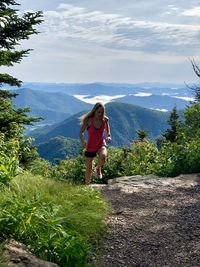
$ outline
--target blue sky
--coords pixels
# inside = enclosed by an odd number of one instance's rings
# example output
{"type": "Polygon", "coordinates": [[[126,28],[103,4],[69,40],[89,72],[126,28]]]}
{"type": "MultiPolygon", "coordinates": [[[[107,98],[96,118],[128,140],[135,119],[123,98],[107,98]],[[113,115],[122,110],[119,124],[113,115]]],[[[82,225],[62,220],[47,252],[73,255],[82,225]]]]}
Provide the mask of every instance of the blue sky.
{"type": "Polygon", "coordinates": [[[40,34],[22,43],[21,47],[34,49],[27,58],[23,59],[22,63],[9,69],[9,73],[16,76],[24,81],[53,82],[85,82],[119,82],[124,83],[153,82],[188,83],[197,81],[189,60],[194,58],[200,64],[200,1],[194,0],[187,1],[157,0],[87,0],[41,0],[19,0],[21,12],[32,10],[42,10],[44,14],[44,21],[39,28],[40,34]]]}

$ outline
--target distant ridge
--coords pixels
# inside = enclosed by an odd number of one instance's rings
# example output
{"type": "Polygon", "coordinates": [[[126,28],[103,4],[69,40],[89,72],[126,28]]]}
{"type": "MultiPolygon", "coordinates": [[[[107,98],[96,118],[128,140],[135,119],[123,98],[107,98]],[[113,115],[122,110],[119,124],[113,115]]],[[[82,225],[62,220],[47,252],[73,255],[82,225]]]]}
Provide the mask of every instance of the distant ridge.
{"type": "MultiPolygon", "coordinates": [[[[69,83],[71,84],[65,83],[23,83],[22,88],[27,88],[35,90],[50,92],[63,92],[67,94],[81,94],[100,95],[105,94],[109,95],[118,94],[129,94],[136,93],[140,90],[147,90],[151,93],[156,94],[168,93],[171,89],[172,90],[176,89],[183,94],[189,94],[189,90],[185,85],[168,83],[170,84],[154,83],[138,83],[134,84],[118,83],[102,83],[99,82],[95,83],[69,83]]],[[[8,86],[4,88],[12,89],[14,88],[8,86]]]]}
{"type": "Polygon", "coordinates": [[[22,88],[14,91],[20,95],[13,99],[14,104],[18,107],[30,107],[32,111],[31,110],[31,115],[34,116],[44,117],[45,119],[44,123],[48,124],[49,123],[54,123],[59,122],[63,120],[80,111],[91,108],[92,105],[79,100],[73,96],[60,92],[49,92],[34,90],[26,88],[22,88]]]}
{"type": "Polygon", "coordinates": [[[185,109],[189,104],[189,102],[185,100],[169,96],[157,95],[142,96],[128,95],[130,96],[126,96],[115,99],[114,101],[131,104],[135,105],[139,105],[139,106],[151,109],[160,109],[160,110],[164,109],[170,111],[176,106],[178,110],[179,109],[185,109]]]}
{"type": "MultiPolygon", "coordinates": [[[[168,126],[167,120],[168,120],[169,113],[165,113],[151,110],[130,104],[120,103],[114,102],[116,103],[108,103],[106,106],[106,113],[109,118],[113,141],[112,145],[117,146],[125,146],[129,145],[136,137],[136,131],[142,127],[149,131],[149,137],[153,139],[160,135],[168,126]]],[[[63,121],[55,125],[36,130],[31,135],[35,138],[36,144],[41,143],[57,136],[62,136],[77,139],[79,138],[80,122],[80,116],[87,111],[78,113],[63,121]]]]}
{"type": "MultiPolygon", "coordinates": [[[[124,95],[124,98],[118,99],[113,101],[129,103],[140,106],[157,110],[171,110],[175,106],[179,109],[183,109],[188,105],[193,96],[191,91],[185,85],[154,83],[123,84],[111,83],[95,83],[81,84],[49,83],[24,83],[21,89],[15,90],[23,94],[23,90],[27,90],[26,88],[32,90],[35,94],[51,92],[55,97],[55,93],[62,93],[66,95],[57,95],[58,99],[54,100],[56,104],[59,100],[64,100],[68,96],[76,97],[76,101],[81,101],[77,111],[76,108],[75,99],[71,98],[72,106],[64,105],[70,101],[69,97],[63,106],[62,101],[61,101],[55,111],[59,113],[54,116],[59,119],[51,122],[57,122],[74,114],[74,113],[88,108],[88,107],[81,108],[89,103],[94,104],[95,100],[105,98],[105,102],[107,102],[111,99],[116,99],[116,97],[124,95]],[[69,107],[76,111],[69,110],[69,107]],[[66,113],[64,117],[62,113],[66,113]]],[[[38,105],[36,107],[32,106],[37,99],[33,98],[33,103],[29,101],[30,103],[30,107],[36,112],[38,105]]],[[[47,104],[47,108],[42,107],[42,110],[53,110],[47,104]]],[[[54,96],[50,95],[50,100],[54,96]]],[[[48,111],[44,114],[48,116],[48,111]]],[[[42,95],[41,98],[46,99],[42,95]]],[[[41,103],[40,102],[39,109],[40,110],[41,103]]]]}

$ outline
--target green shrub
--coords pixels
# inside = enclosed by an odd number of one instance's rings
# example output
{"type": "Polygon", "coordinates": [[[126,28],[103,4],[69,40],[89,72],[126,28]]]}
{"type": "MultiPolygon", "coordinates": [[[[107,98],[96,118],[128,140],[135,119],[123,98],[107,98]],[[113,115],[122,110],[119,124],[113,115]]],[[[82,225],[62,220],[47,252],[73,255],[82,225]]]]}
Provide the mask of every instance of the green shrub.
{"type": "Polygon", "coordinates": [[[2,188],[0,198],[0,238],[3,240],[11,237],[29,246],[35,254],[44,259],[57,263],[61,266],[87,266],[88,257],[95,252],[94,248],[99,241],[104,229],[103,221],[108,212],[108,205],[102,199],[99,192],[93,190],[85,186],[76,186],[68,183],[49,179],[45,179],[39,176],[32,176],[28,174],[24,174],[17,177],[11,182],[10,189],[6,188],[2,188]]]}
{"type": "Polygon", "coordinates": [[[184,163],[182,167],[182,172],[185,173],[196,173],[200,172],[200,134],[197,134],[195,138],[186,144],[185,143],[184,150],[185,152],[184,163]]]}
{"type": "Polygon", "coordinates": [[[200,103],[197,103],[192,106],[187,108],[184,113],[185,119],[185,129],[187,133],[188,136],[190,136],[194,137],[199,130],[200,126],[200,103]]]}
{"type": "Polygon", "coordinates": [[[30,162],[29,163],[26,167],[26,169],[32,173],[32,174],[37,175],[41,175],[45,177],[49,177],[50,175],[51,170],[52,166],[52,164],[48,161],[42,158],[37,158],[32,161],[30,162]]]}
{"type": "Polygon", "coordinates": [[[179,149],[179,146],[176,144],[178,143],[165,142],[164,144],[163,142],[161,149],[160,149],[152,168],[153,169],[153,173],[159,176],[175,176],[180,172],[176,168],[178,162],[177,159],[177,153],[179,149]]]}
{"type": "Polygon", "coordinates": [[[16,176],[20,169],[19,166],[18,154],[19,150],[19,144],[18,140],[12,139],[5,141],[4,135],[2,133],[0,136],[0,183],[7,184],[16,176]]]}
{"type": "Polygon", "coordinates": [[[182,135],[177,141],[177,142],[170,143],[172,142],[165,142],[162,146],[157,156],[154,167],[154,172],[156,175],[163,176],[176,176],[180,174],[186,173],[199,172],[200,170],[200,166],[199,162],[200,158],[200,139],[197,135],[194,139],[189,138],[189,139],[184,135],[182,135]]]}
{"type": "Polygon", "coordinates": [[[24,139],[20,139],[19,146],[20,146],[19,153],[19,157],[20,165],[24,167],[22,168],[27,168],[28,165],[33,161],[39,157],[39,155],[37,151],[35,146],[32,143],[32,138],[28,138],[24,139]]]}
{"type": "Polygon", "coordinates": [[[109,149],[108,147],[108,156],[107,163],[103,166],[102,171],[103,169],[103,181],[105,181],[112,178],[122,176],[124,172],[123,165],[123,161],[124,155],[125,153],[123,149],[119,148],[110,147],[109,149]]]}
{"type": "Polygon", "coordinates": [[[25,244],[29,245],[33,249],[34,253],[42,257],[51,261],[65,263],[70,267],[72,263],[76,263],[79,266],[83,266],[86,260],[87,253],[89,248],[87,242],[82,238],[80,234],[76,232],[67,220],[67,217],[62,217],[58,215],[58,211],[63,208],[58,205],[55,205],[51,203],[41,202],[40,197],[36,196],[29,199],[17,196],[13,197],[6,204],[6,208],[2,209],[0,213],[0,230],[3,239],[11,236],[25,244]],[[65,225],[68,225],[67,229],[65,229],[65,225]]]}
{"type": "Polygon", "coordinates": [[[50,176],[55,179],[67,180],[72,182],[79,183],[83,183],[86,167],[85,166],[85,160],[84,156],[81,155],[77,157],[77,158],[65,160],[60,161],[59,164],[53,167],[52,168],[50,176]]]}
{"type": "Polygon", "coordinates": [[[153,165],[156,159],[156,158],[158,151],[155,145],[156,144],[151,143],[147,141],[136,141],[132,146],[131,150],[128,152],[126,157],[124,160],[124,174],[127,175],[147,175],[152,173],[153,171],[153,165]]]}

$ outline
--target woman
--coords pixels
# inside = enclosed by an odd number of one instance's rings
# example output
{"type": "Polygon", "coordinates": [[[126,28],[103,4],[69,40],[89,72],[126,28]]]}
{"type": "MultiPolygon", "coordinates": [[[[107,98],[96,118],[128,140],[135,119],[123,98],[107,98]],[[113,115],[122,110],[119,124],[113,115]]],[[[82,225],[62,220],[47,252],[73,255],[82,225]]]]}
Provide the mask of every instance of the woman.
{"type": "Polygon", "coordinates": [[[105,108],[103,104],[101,103],[96,103],[91,111],[86,114],[82,119],[82,125],[80,131],[80,138],[83,148],[85,148],[86,163],[85,184],[89,185],[91,182],[92,171],[93,161],[97,154],[98,154],[98,165],[96,169],[97,177],[102,178],[101,168],[102,166],[105,162],[107,157],[107,153],[106,144],[104,137],[104,130],[106,131],[107,137],[107,142],[111,142],[110,125],[109,127],[108,117],[105,116],[105,108]],[[84,140],[84,132],[87,128],[88,134],[88,138],[86,143],[84,140]]]}

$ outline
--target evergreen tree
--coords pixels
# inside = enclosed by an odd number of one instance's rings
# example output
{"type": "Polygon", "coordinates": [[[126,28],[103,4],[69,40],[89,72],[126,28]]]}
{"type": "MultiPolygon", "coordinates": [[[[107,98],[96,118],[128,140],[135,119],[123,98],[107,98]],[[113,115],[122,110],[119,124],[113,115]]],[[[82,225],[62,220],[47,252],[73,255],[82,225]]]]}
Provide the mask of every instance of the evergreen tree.
{"type": "Polygon", "coordinates": [[[166,138],[166,140],[172,141],[170,142],[175,142],[175,141],[177,138],[179,122],[178,120],[179,116],[177,112],[177,110],[175,106],[170,114],[170,116],[168,122],[171,127],[172,128],[165,130],[167,131],[163,134],[164,135],[162,136],[166,138]]]}
{"type": "MultiPolygon", "coordinates": [[[[29,39],[30,35],[38,33],[34,26],[42,22],[42,12],[40,11],[34,13],[30,12],[25,13],[22,17],[19,17],[16,7],[20,4],[13,0],[4,0],[0,2],[0,66],[13,66],[14,63],[20,63],[23,57],[27,56],[31,49],[22,50],[20,51],[16,51],[16,47],[19,43],[20,40],[29,39]]],[[[1,72],[0,77],[0,88],[4,84],[8,84],[12,86],[20,86],[21,81],[7,74],[2,74],[1,72]]]]}
{"type": "MultiPolygon", "coordinates": [[[[18,46],[20,40],[28,39],[30,35],[38,33],[34,26],[42,22],[42,12],[40,11],[34,13],[30,12],[25,13],[22,17],[20,17],[16,8],[19,4],[12,0],[4,0],[0,2],[0,66],[6,66],[11,67],[15,63],[20,63],[23,57],[27,56],[31,49],[16,51],[16,46],[18,46]]],[[[17,136],[21,135],[23,129],[23,125],[29,125],[38,120],[37,118],[31,118],[27,116],[27,112],[31,110],[27,108],[16,109],[12,103],[12,98],[17,96],[17,94],[9,92],[5,90],[0,90],[0,130],[8,139],[17,136]]],[[[5,84],[13,86],[20,86],[21,82],[16,78],[4,73],[0,73],[0,88],[5,84]]]]}
{"type": "Polygon", "coordinates": [[[146,139],[148,136],[148,131],[142,128],[136,131],[138,139],[138,140],[143,142],[145,139],[146,141],[146,139]]]}
{"type": "MultiPolygon", "coordinates": [[[[29,39],[32,34],[37,34],[38,32],[34,27],[42,22],[42,11],[34,12],[29,12],[25,13],[20,17],[17,8],[19,5],[15,0],[0,0],[0,66],[12,67],[16,63],[20,63],[22,59],[28,55],[31,49],[21,50],[16,50],[21,40],[29,39]]],[[[20,86],[22,82],[16,78],[6,73],[0,73],[0,138],[5,142],[10,142],[10,140],[16,140],[21,148],[18,157],[22,159],[33,158],[35,154],[34,148],[29,140],[24,140],[22,135],[24,127],[24,125],[30,125],[34,122],[39,121],[41,118],[28,117],[27,113],[31,110],[28,108],[15,108],[12,102],[12,98],[17,96],[17,94],[1,89],[5,84],[12,86],[20,86]],[[31,151],[30,152],[28,156],[27,151],[31,151]]],[[[0,146],[0,152],[2,151],[0,146]]],[[[5,166],[1,167],[5,169],[5,166]]],[[[3,157],[3,153],[1,153],[3,157]]]]}

